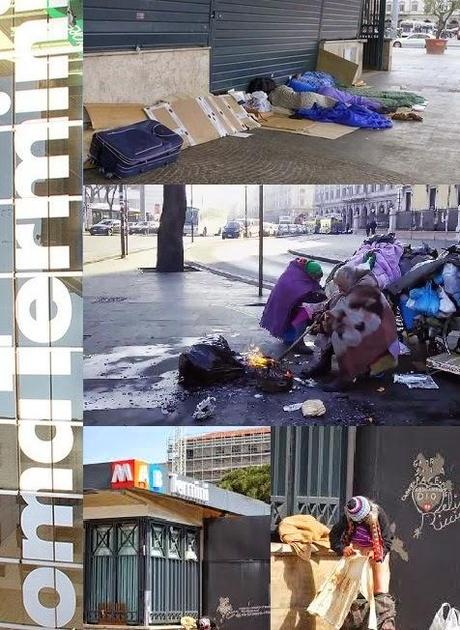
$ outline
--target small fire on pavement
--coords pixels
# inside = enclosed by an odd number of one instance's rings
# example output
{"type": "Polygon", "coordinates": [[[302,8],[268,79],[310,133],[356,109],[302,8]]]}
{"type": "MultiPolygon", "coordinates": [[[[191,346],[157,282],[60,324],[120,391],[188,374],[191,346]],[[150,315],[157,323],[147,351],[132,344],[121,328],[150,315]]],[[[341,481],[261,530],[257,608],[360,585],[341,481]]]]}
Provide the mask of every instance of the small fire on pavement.
{"type": "Polygon", "coordinates": [[[253,346],[249,348],[248,352],[245,356],[245,361],[248,367],[254,371],[256,380],[256,386],[261,390],[268,393],[272,393],[289,391],[292,387],[293,383],[293,373],[289,370],[285,370],[277,360],[267,356],[262,353],[259,348],[253,346]]]}

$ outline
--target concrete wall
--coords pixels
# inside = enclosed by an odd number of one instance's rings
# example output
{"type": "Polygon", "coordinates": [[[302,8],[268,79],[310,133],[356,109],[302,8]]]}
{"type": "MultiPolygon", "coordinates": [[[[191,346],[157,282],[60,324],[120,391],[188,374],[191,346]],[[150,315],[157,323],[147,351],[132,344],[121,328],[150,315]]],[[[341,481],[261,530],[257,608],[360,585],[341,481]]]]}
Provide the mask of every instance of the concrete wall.
{"type": "Polygon", "coordinates": [[[309,561],[302,560],[294,553],[288,545],[273,543],[271,547],[271,630],[331,630],[331,626],[319,619],[308,614],[305,609],[312,600],[324,580],[333,570],[339,558],[332,552],[312,550],[309,561]]]}
{"type": "Polygon", "coordinates": [[[147,105],[176,96],[196,96],[209,92],[210,72],[210,48],[188,48],[133,52],[95,53],[85,55],[83,66],[83,95],[84,103],[142,103],[147,105]]]}
{"type": "Polygon", "coordinates": [[[342,40],[322,41],[320,45],[323,49],[334,54],[354,63],[358,64],[359,67],[355,76],[355,81],[361,77],[363,69],[363,48],[364,44],[362,40],[351,39],[353,40],[342,40]]]}

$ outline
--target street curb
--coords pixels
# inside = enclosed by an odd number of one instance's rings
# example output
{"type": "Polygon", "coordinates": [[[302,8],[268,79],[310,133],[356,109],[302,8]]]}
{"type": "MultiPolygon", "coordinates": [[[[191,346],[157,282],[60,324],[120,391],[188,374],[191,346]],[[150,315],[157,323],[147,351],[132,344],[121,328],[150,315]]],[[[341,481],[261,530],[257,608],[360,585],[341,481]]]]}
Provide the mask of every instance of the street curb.
{"type": "MultiPolygon", "coordinates": [[[[248,277],[230,273],[219,270],[207,265],[193,261],[186,261],[186,264],[197,269],[197,270],[206,271],[222,277],[258,287],[259,285],[258,281],[248,277]]],[[[264,282],[262,287],[270,291],[274,287],[274,283],[264,282]]]]}
{"type": "Polygon", "coordinates": [[[320,261],[336,265],[337,264],[343,264],[346,262],[343,260],[337,259],[321,256],[314,254],[310,254],[304,251],[293,250],[289,249],[288,252],[295,256],[303,257],[320,261]]]}

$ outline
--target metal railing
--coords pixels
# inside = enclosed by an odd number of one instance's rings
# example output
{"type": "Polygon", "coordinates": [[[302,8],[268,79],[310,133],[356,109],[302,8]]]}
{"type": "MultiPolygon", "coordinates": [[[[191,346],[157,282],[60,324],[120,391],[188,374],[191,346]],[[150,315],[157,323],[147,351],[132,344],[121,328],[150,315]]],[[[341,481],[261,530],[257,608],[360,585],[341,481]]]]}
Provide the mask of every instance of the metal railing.
{"type": "Polygon", "coordinates": [[[314,426],[310,427],[274,427],[272,435],[272,508],[273,526],[277,525],[282,518],[295,514],[310,514],[328,526],[337,521],[346,495],[349,460],[348,429],[344,427],[329,427],[314,426]]]}

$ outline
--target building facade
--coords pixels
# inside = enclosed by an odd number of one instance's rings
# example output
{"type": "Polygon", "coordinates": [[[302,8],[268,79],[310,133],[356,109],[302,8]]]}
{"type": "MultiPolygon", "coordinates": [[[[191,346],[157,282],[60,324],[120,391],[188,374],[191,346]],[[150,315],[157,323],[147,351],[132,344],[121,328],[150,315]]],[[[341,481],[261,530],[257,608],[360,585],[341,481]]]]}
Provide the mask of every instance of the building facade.
{"type": "Polygon", "coordinates": [[[375,217],[379,230],[398,230],[443,231],[453,232],[457,230],[459,223],[460,185],[413,185],[397,186],[390,184],[367,184],[363,185],[321,185],[315,187],[312,217],[323,217],[334,216],[340,219],[356,233],[365,228],[367,223],[375,217]]]}
{"type": "MultiPolygon", "coordinates": [[[[299,216],[306,216],[311,213],[313,191],[312,186],[304,185],[264,185],[264,220],[273,223],[278,224],[280,217],[289,217],[289,221],[294,224],[299,216]]],[[[259,194],[256,188],[250,187],[250,193],[249,204],[254,215],[257,216],[259,200],[259,194]]]]}
{"type": "MultiPolygon", "coordinates": [[[[262,466],[270,463],[271,443],[271,433],[269,427],[249,428],[230,431],[218,431],[197,436],[189,436],[182,438],[185,442],[186,460],[186,475],[202,481],[217,483],[228,472],[241,468],[252,466],[262,466]]],[[[170,469],[175,447],[171,441],[168,446],[168,460],[170,469]]]]}
{"type": "MultiPolygon", "coordinates": [[[[424,0],[394,0],[399,2],[399,21],[409,20],[420,21],[434,21],[434,16],[426,13],[424,0]]],[[[453,27],[459,25],[460,15],[460,11],[455,11],[450,21],[450,25],[453,27]]],[[[393,4],[393,0],[388,0],[386,7],[386,12],[387,20],[391,18],[393,4]]]]}
{"type": "Polygon", "coordinates": [[[0,628],[82,628],[82,524],[81,520],[82,466],[82,346],[81,171],[82,112],[81,95],[81,2],[72,2],[75,26],[69,19],[67,2],[0,2],[0,140],[1,162],[0,191],[0,628]]]}
{"type": "Polygon", "coordinates": [[[222,609],[221,598],[225,596],[236,613],[251,600],[248,622],[257,630],[264,630],[268,627],[269,611],[268,591],[269,575],[268,563],[270,507],[264,503],[191,478],[170,473],[166,465],[148,463],[136,460],[124,460],[84,466],[84,520],[86,535],[85,566],[85,623],[128,628],[133,625],[152,628],[179,627],[181,617],[206,614],[219,622],[219,628],[233,628],[226,618],[227,609],[222,609]],[[249,553],[247,540],[256,528],[260,537],[249,553]],[[253,572],[260,576],[258,580],[237,580],[236,575],[249,577],[253,572]]]}

